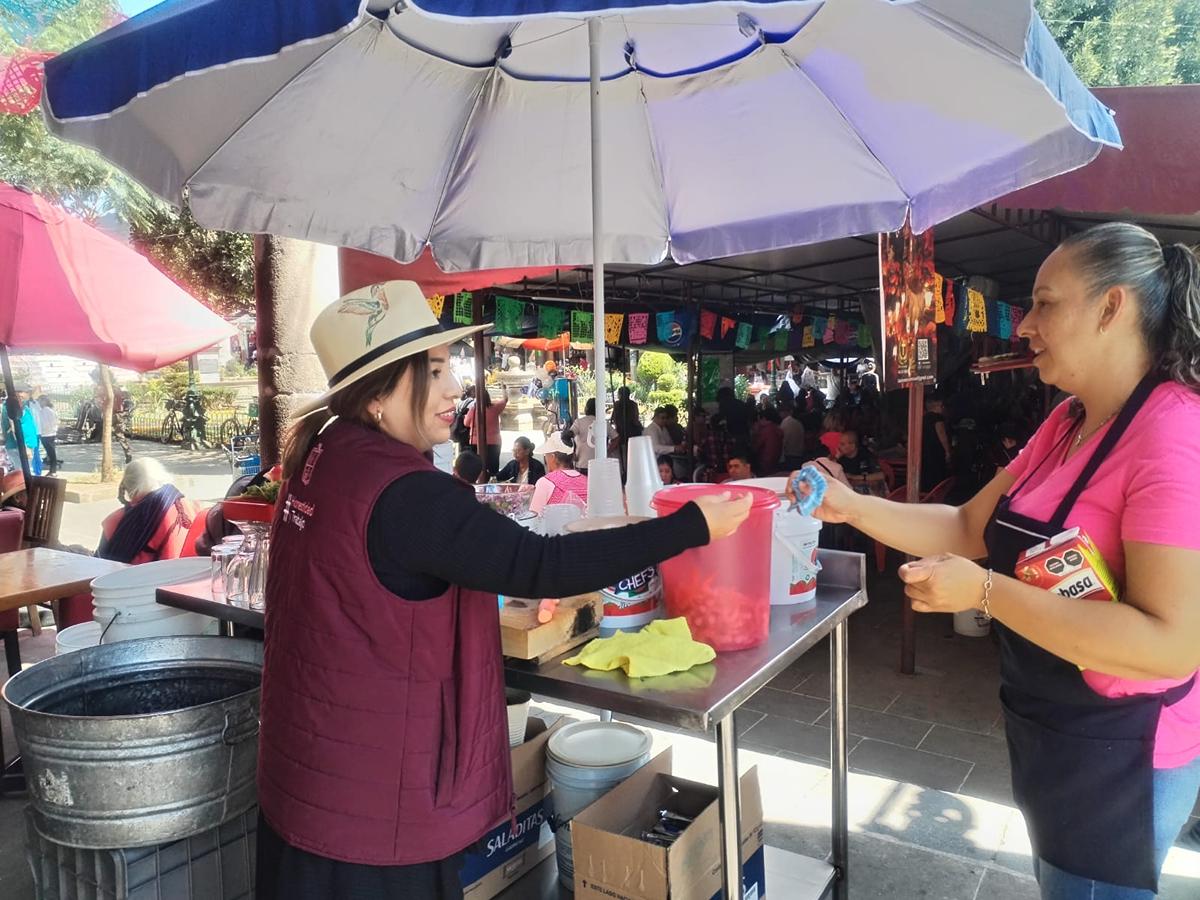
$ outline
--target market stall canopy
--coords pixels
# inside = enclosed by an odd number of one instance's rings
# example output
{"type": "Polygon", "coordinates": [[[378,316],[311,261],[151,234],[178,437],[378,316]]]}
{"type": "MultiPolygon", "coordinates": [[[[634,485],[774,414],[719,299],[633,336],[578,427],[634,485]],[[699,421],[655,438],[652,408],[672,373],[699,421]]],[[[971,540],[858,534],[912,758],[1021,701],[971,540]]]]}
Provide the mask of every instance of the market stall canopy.
{"type": "Polygon", "coordinates": [[[294,0],[267,5],[248,18],[243,0],[178,0],[150,10],[47,62],[44,107],[54,133],[96,148],[160,196],[178,205],[187,196],[197,220],[210,227],[287,235],[414,261],[429,247],[443,270],[591,264],[593,226],[589,184],[589,16],[602,27],[596,66],[604,81],[595,137],[604,160],[602,252],[606,262],[694,261],[898,229],[910,212],[917,231],[995,197],[1089,162],[1103,144],[1120,144],[1113,117],[1078,81],[1028,0],[862,0],[656,3],[622,0],[469,3],[464,0],[294,0]]]}
{"type": "Polygon", "coordinates": [[[138,371],[152,370],[175,362],[233,335],[236,329],[184,291],[137,252],[26,190],[0,184],[0,344],[11,348],[71,355],[138,371]]]}
{"type": "Polygon", "coordinates": [[[446,273],[439,268],[428,248],[412,263],[403,263],[373,254],[342,247],[339,251],[339,270],[342,293],[347,293],[369,285],[394,280],[405,280],[417,282],[427,297],[436,294],[448,296],[464,291],[474,291],[498,285],[553,276],[558,269],[552,267],[508,268],[446,273]]]}

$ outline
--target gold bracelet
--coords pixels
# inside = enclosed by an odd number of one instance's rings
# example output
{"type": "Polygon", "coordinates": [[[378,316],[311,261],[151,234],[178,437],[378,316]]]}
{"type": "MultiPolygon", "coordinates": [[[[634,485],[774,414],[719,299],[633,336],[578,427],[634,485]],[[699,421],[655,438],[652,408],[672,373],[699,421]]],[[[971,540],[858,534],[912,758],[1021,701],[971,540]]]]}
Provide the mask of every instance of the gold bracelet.
{"type": "Polygon", "coordinates": [[[984,594],[981,602],[980,607],[984,615],[988,620],[992,619],[992,615],[990,611],[990,596],[993,586],[993,571],[988,568],[986,579],[984,585],[984,594]]]}

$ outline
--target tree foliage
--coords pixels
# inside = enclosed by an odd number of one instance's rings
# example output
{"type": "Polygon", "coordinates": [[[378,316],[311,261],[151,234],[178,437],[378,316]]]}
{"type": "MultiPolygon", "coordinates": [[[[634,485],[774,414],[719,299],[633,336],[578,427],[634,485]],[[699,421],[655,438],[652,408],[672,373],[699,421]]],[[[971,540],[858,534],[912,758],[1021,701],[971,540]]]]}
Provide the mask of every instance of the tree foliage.
{"type": "MultiPolygon", "coordinates": [[[[221,313],[232,314],[245,311],[253,307],[253,254],[250,236],[201,228],[186,210],[177,210],[163,203],[92,150],[57,139],[46,130],[40,109],[23,116],[0,115],[0,181],[23,186],[63,206],[71,213],[92,223],[113,215],[130,227],[132,242],[165,273],[221,313]]],[[[114,0],[80,0],[67,14],[61,15],[33,39],[25,49],[60,53],[82,42],[111,25],[120,16],[114,0]]],[[[0,56],[9,56],[19,49],[11,37],[0,28],[0,56]]]]}
{"type": "Polygon", "coordinates": [[[1091,86],[1137,85],[1161,85],[1200,82],[1200,4],[1195,0],[1036,0],[1036,7],[1082,80],[1091,86]]]}

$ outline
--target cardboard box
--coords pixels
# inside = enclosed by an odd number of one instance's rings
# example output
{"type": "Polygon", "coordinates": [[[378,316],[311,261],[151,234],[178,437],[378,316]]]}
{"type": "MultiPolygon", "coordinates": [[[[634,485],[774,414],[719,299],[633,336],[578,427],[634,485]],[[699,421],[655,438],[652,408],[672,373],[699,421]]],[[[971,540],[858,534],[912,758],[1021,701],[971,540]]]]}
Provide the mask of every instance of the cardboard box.
{"type": "Polygon", "coordinates": [[[527,727],[525,742],[511,749],[514,793],[517,797],[517,832],[513,834],[511,821],[507,817],[496,825],[482,840],[480,852],[467,854],[460,872],[465,900],[490,900],[553,853],[555,848],[554,838],[549,825],[548,793],[549,785],[545,772],[545,751],[550,735],[570,719],[562,718],[550,728],[541,718],[531,717],[527,727]]]}
{"type": "MultiPolygon", "coordinates": [[[[721,894],[719,816],[716,788],[670,775],[672,756],[669,748],[636,773],[574,818],[571,824],[577,900],[712,900],[721,894]],[[669,849],[640,840],[638,834],[656,824],[661,807],[697,817],[669,849]]],[[[741,778],[741,851],[745,900],[758,900],[766,896],[762,803],[756,768],[741,778]]]]}

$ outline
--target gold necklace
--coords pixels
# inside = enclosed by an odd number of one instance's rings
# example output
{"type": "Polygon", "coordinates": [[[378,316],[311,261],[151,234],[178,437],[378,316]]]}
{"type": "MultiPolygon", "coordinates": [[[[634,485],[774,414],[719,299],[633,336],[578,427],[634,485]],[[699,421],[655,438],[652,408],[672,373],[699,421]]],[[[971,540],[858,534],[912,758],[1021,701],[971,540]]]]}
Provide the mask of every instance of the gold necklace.
{"type": "MultiPolygon", "coordinates": [[[[1086,435],[1086,437],[1090,437],[1103,428],[1116,414],[1115,412],[1110,414],[1086,435]]],[[[1078,449],[1086,438],[1082,428],[1082,421],[1080,430],[1075,439],[1074,444],[1074,449],[1078,449]]]]}

